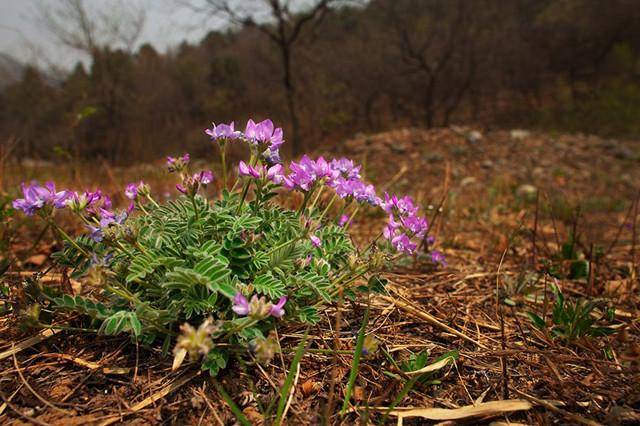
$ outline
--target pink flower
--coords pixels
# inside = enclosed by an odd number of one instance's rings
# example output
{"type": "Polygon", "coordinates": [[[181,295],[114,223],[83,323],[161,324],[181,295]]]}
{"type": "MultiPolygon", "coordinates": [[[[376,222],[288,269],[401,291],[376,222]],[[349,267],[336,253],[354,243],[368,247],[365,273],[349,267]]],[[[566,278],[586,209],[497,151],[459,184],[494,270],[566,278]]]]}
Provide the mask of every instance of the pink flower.
{"type": "Polygon", "coordinates": [[[240,161],[238,167],[238,174],[241,176],[247,176],[252,177],[258,179],[260,176],[260,171],[259,169],[247,164],[243,161],[240,161]]]}
{"type": "Polygon", "coordinates": [[[233,302],[232,309],[237,315],[244,316],[248,315],[249,311],[249,303],[247,299],[239,292],[233,297],[233,302]]]}
{"type": "Polygon", "coordinates": [[[287,296],[282,296],[277,303],[278,304],[272,305],[270,312],[270,315],[277,318],[281,318],[284,314],[284,306],[287,300],[287,296]]]}
{"type": "Polygon", "coordinates": [[[282,165],[280,164],[276,164],[268,169],[267,172],[267,178],[276,184],[282,184],[284,181],[284,169],[282,165]]]}
{"type": "Polygon", "coordinates": [[[313,234],[310,238],[310,239],[312,243],[315,247],[321,247],[322,243],[321,239],[318,237],[314,235],[313,234]]]}
{"type": "Polygon", "coordinates": [[[124,192],[127,199],[134,200],[137,198],[138,194],[138,185],[134,183],[128,183],[125,188],[125,192],[124,192]]]}

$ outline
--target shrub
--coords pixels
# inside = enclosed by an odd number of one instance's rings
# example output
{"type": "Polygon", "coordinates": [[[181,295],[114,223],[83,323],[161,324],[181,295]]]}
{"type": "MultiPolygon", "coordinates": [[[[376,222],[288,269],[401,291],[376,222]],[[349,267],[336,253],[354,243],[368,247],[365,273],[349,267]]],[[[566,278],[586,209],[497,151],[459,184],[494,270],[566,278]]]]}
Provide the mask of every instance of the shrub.
{"type": "MultiPolygon", "coordinates": [[[[148,186],[142,182],[126,185],[125,194],[132,204],[125,210],[112,209],[110,199],[101,192],[57,191],[53,183],[23,185],[23,198],[14,201],[15,208],[44,219],[65,241],[64,249],[55,255],[57,264],[70,268],[74,277],[82,278],[95,290],[92,297],[43,291],[37,302],[54,311],[72,311],[86,316],[97,332],[108,335],[127,333],[138,342],[149,345],[162,341],[165,352],[174,347],[174,369],[188,356],[194,361],[202,358],[202,367],[214,375],[225,366],[232,349],[249,348],[259,360],[269,361],[278,346],[270,332],[278,321],[312,324],[320,320],[320,312],[341,295],[351,298],[364,291],[382,291],[385,282],[379,273],[384,264],[404,254],[412,254],[423,241],[427,247],[427,223],[409,197],[378,196],[374,187],[361,181],[360,168],[348,159],[303,158],[289,164],[288,174],[280,161],[279,150],[284,134],[268,120],[258,123],[249,120],[244,132],[235,131],[233,123],[205,130],[221,151],[222,189],[216,198],[208,199],[202,190],[214,180],[212,171],[189,172],[189,154],[167,160],[168,171],[177,176],[179,197],[161,204],[155,201],[148,186]],[[383,208],[389,219],[384,231],[364,249],[356,248],[347,230],[357,211],[363,208],[383,208]],[[237,167],[238,178],[228,190],[225,148],[230,143],[247,143],[251,154],[248,162],[241,161],[237,167]],[[54,222],[56,209],[70,209],[86,226],[88,233],[73,239],[54,222]],[[278,205],[275,199],[300,192],[303,200],[295,211],[278,205]],[[323,202],[323,192],[333,191],[329,202],[323,202]],[[197,329],[184,321],[201,325],[197,329]]],[[[35,323],[46,328],[41,319],[35,318],[35,323]]],[[[438,253],[433,258],[444,262],[438,253]]]]}

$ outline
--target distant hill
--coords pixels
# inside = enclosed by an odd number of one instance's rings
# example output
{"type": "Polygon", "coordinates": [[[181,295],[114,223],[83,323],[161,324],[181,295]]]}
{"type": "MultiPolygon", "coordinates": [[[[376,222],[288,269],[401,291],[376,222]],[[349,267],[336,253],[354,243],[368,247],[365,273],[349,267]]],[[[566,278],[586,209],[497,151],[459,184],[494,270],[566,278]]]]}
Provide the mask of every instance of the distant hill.
{"type": "Polygon", "coordinates": [[[0,53],[0,89],[1,89],[19,80],[22,76],[25,66],[25,65],[6,53],[0,53]]]}

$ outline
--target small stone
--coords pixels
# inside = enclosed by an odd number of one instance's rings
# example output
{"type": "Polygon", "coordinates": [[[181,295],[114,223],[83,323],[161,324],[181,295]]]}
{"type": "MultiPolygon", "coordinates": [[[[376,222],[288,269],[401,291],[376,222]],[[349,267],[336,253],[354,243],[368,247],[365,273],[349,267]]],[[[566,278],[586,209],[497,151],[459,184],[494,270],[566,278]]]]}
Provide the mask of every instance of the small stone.
{"type": "Polygon", "coordinates": [[[486,160],[481,163],[481,167],[485,169],[490,169],[494,167],[494,165],[493,161],[489,160],[486,160]]]}
{"type": "Polygon", "coordinates": [[[425,162],[430,164],[437,163],[443,161],[444,157],[440,154],[436,152],[430,152],[423,155],[423,158],[425,162]]]}
{"type": "Polygon", "coordinates": [[[512,140],[520,141],[529,137],[530,136],[530,132],[526,130],[520,129],[514,129],[510,131],[510,136],[512,140]]]}
{"type": "Polygon", "coordinates": [[[518,187],[516,191],[516,195],[520,198],[529,201],[534,201],[538,190],[536,189],[538,188],[533,185],[529,184],[523,184],[518,187]]]}
{"type": "Polygon", "coordinates": [[[460,182],[460,186],[464,188],[465,187],[473,185],[477,183],[478,182],[477,178],[476,178],[472,176],[468,176],[470,177],[466,177],[460,182]]]}
{"type": "Polygon", "coordinates": [[[469,143],[474,144],[475,144],[479,142],[483,139],[483,136],[481,132],[477,130],[472,130],[467,133],[466,138],[469,143]]]}
{"type": "Polygon", "coordinates": [[[396,154],[403,154],[407,152],[407,149],[405,145],[403,144],[392,144],[390,147],[391,151],[396,154]]]}

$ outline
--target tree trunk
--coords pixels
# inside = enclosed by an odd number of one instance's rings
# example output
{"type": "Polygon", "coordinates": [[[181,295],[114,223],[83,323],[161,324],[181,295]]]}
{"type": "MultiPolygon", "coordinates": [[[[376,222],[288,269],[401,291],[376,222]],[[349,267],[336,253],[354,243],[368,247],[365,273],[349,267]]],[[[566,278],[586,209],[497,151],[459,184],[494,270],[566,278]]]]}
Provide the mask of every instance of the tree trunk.
{"type": "Polygon", "coordinates": [[[283,83],[285,91],[288,112],[292,128],[292,136],[289,140],[291,147],[292,155],[295,159],[300,153],[300,134],[298,114],[296,108],[296,90],[292,78],[290,46],[285,43],[281,43],[281,48],[283,67],[283,83]]]}

